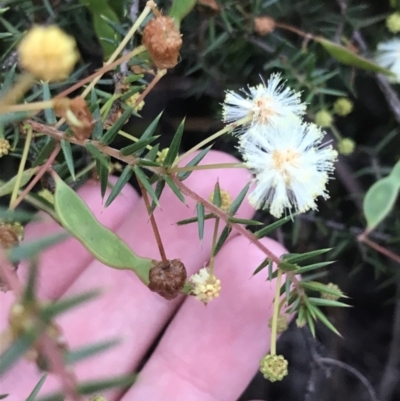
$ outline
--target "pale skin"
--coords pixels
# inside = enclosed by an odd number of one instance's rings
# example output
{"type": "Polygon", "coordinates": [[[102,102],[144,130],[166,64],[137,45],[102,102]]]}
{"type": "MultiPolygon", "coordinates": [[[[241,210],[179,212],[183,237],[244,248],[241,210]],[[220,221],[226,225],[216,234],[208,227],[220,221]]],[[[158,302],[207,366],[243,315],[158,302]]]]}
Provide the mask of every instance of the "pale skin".
{"type": "MultiPolygon", "coordinates": [[[[148,400],[159,401],[236,401],[258,369],[260,359],[268,352],[270,339],[269,319],[272,315],[272,302],[275,290],[274,284],[266,280],[266,271],[252,277],[252,273],[264,257],[261,251],[244,238],[233,233],[215,259],[215,274],[221,281],[221,295],[206,306],[193,297],[180,296],[172,301],[165,300],[145,287],[132,272],[111,269],[94,260],[78,242],[71,238],[43,253],[40,262],[39,298],[53,300],[99,287],[104,291],[100,297],[57,318],[71,349],[106,340],[120,338],[120,342],[116,347],[76,365],[74,370],[80,382],[133,372],[165,324],[172,319],[159,344],[141,372],[136,383],[123,396],[117,389],[103,394],[108,400],[139,401],[148,400]]],[[[176,221],[191,217],[195,214],[195,202],[187,197],[185,206],[167,188],[160,199],[161,208],[154,212],[168,259],[180,258],[185,265],[189,276],[203,267],[209,260],[214,223],[210,219],[206,223],[203,243],[199,242],[196,224],[177,227],[176,221]]],[[[80,195],[94,212],[98,219],[125,240],[137,254],[157,259],[160,258],[143,201],[129,185],[108,209],[103,209],[98,182],[89,182],[78,191],[80,195]]],[[[207,200],[218,178],[222,190],[227,190],[234,199],[250,178],[250,173],[242,168],[196,171],[184,182],[193,190],[207,200]]],[[[32,363],[20,361],[0,379],[0,394],[9,393],[8,401],[20,401],[25,399],[42,375],[32,363]]],[[[26,241],[60,231],[60,227],[49,218],[42,215],[42,221],[27,226],[26,241]]],[[[13,299],[13,293],[0,294],[0,330],[5,330],[9,306],[13,299]]],[[[212,150],[201,164],[236,162],[234,157],[212,150]]],[[[59,388],[59,380],[49,374],[40,395],[59,388]]],[[[281,245],[269,239],[262,239],[263,243],[278,256],[287,251],[281,245]]],[[[245,200],[236,217],[251,218],[255,211],[245,200]]],[[[23,264],[18,271],[22,282],[26,277],[27,267],[23,264]]],[[[186,165],[190,157],[179,164],[186,165]]]]}

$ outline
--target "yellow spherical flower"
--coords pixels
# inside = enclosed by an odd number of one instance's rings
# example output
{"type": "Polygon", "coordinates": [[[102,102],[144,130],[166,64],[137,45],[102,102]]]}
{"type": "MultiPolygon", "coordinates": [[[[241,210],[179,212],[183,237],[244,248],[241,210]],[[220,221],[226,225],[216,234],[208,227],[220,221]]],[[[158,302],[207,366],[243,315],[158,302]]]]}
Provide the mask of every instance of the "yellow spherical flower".
{"type": "Polygon", "coordinates": [[[215,277],[208,268],[203,268],[197,273],[192,275],[189,280],[192,285],[192,294],[199,300],[205,304],[209,302],[213,299],[219,297],[220,292],[221,288],[221,284],[220,280],[215,277]]]}
{"type": "Polygon", "coordinates": [[[337,115],[341,116],[345,116],[352,112],[353,108],[353,102],[347,98],[339,98],[334,104],[334,111],[337,115]]]}
{"type": "MultiPolygon", "coordinates": [[[[232,203],[232,199],[229,192],[223,189],[220,190],[221,200],[221,204],[220,209],[224,211],[227,211],[231,205],[232,203]]],[[[213,202],[214,196],[214,192],[213,190],[209,197],[209,201],[212,202],[213,202]]]]}
{"type": "Polygon", "coordinates": [[[398,12],[396,12],[392,14],[386,19],[386,25],[389,31],[393,33],[397,33],[400,32],[400,13],[398,12]]]}
{"type": "Polygon", "coordinates": [[[353,139],[349,138],[342,138],[338,143],[338,150],[340,154],[347,156],[353,153],[355,148],[356,144],[353,139]]]}
{"type": "Polygon", "coordinates": [[[72,71],[76,62],[79,58],[79,54],[76,48],[76,41],[55,25],[49,26],[35,26],[31,28],[22,40],[18,49],[20,66],[36,78],[46,81],[58,81],[66,79],[72,71]]]}
{"type": "Polygon", "coordinates": [[[333,117],[331,113],[329,111],[325,110],[321,110],[317,112],[315,116],[315,122],[318,126],[323,127],[330,127],[333,121],[333,117]]]}
{"type": "Polygon", "coordinates": [[[136,103],[137,101],[141,95],[140,93],[135,93],[125,101],[128,106],[132,108],[136,111],[141,111],[143,108],[145,104],[146,103],[142,100],[137,106],[136,103]]]}

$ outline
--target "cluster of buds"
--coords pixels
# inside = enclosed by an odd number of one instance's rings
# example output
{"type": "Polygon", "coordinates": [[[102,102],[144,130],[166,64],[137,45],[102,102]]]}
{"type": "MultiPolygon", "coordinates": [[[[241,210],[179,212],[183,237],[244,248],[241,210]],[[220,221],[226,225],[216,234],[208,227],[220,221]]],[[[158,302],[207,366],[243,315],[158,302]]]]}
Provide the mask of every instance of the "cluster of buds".
{"type": "Polygon", "coordinates": [[[215,277],[214,274],[211,274],[208,268],[204,267],[197,273],[192,275],[189,280],[192,286],[191,294],[195,296],[199,300],[205,304],[208,304],[212,300],[219,297],[221,289],[221,284],[220,280],[215,277]]]}
{"type": "MultiPolygon", "coordinates": [[[[18,245],[23,238],[24,232],[23,226],[19,222],[11,223],[0,222],[0,248],[7,250],[12,248],[18,245]]],[[[10,289],[7,283],[3,281],[0,273],[0,291],[6,292],[10,289]]],[[[14,270],[18,269],[18,265],[17,263],[13,265],[14,270]]]]}
{"type": "Polygon", "coordinates": [[[267,379],[272,382],[279,381],[283,380],[284,377],[288,375],[288,361],[281,355],[275,355],[267,354],[260,362],[260,370],[263,375],[267,379]]]}
{"type": "Polygon", "coordinates": [[[11,146],[8,140],[4,138],[0,138],[0,158],[8,154],[11,148],[11,146]]]}
{"type": "MultiPolygon", "coordinates": [[[[287,330],[288,326],[288,320],[286,315],[280,315],[278,316],[277,325],[277,333],[281,333],[287,330]]],[[[272,327],[272,322],[273,318],[271,317],[268,322],[268,325],[271,329],[272,327]]]]}

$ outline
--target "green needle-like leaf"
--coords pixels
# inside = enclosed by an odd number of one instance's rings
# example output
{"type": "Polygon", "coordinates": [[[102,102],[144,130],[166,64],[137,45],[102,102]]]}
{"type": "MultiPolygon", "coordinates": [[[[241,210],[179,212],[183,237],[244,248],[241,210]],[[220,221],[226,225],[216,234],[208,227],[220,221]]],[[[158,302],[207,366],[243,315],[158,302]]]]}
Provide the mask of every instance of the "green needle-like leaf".
{"type": "Polygon", "coordinates": [[[97,161],[101,164],[107,169],[109,168],[109,161],[92,143],[88,142],[85,145],[86,148],[97,161]]]}
{"type": "Polygon", "coordinates": [[[75,173],[75,169],[72,151],[71,145],[68,141],[64,140],[61,140],[61,146],[64,156],[68,169],[73,180],[74,181],[76,180],[75,173]]]}
{"type": "Polygon", "coordinates": [[[183,195],[172,179],[168,175],[164,175],[163,178],[168,185],[174,193],[182,203],[187,204],[183,195]]]}
{"type": "Polygon", "coordinates": [[[254,233],[254,234],[258,239],[262,238],[266,236],[275,230],[279,227],[291,220],[292,220],[292,216],[287,216],[283,218],[259,230],[254,233]]]}
{"type": "Polygon", "coordinates": [[[35,387],[26,400],[27,401],[35,401],[35,400],[41,389],[47,377],[47,374],[46,374],[42,376],[42,377],[36,385],[35,387]]]}
{"type": "Polygon", "coordinates": [[[231,204],[227,212],[230,216],[234,216],[237,212],[240,206],[245,198],[246,195],[250,186],[250,183],[248,183],[241,191],[236,198],[231,204]]]}
{"type": "MultiPolygon", "coordinates": [[[[212,146],[211,144],[210,146],[204,149],[195,156],[185,167],[192,167],[197,166],[206,155],[211,148],[212,146]]],[[[176,176],[182,181],[186,179],[191,175],[193,171],[188,171],[184,172],[179,172],[176,176]]]]}
{"type": "Polygon", "coordinates": [[[124,167],[124,169],[119,178],[113,187],[105,203],[105,207],[108,207],[115,199],[120,193],[126,184],[127,184],[131,177],[133,173],[132,167],[128,165],[124,167]]]}
{"type": "Polygon", "coordinates": [[[181,141],[184,129],[185,119],[183,119],[178,128],[173,138],[167,154],[164,161],[164,165],[170,167],[173,163],[177,157],[179,153],[181,141]]]}
{"type": "Polygon", "coordinates": [[[100,138],[100,142],[105,145],[109,145],[115,138],[122,127],[127,121],[131,115],[132,113],[132,109],[128,108],[106,133],[100,138]]]}
{"type": "Polygon", "coordinates": [[[120,150],[121,154],[125,156],[137,153],[139,150],[143,150],[145,148],[155,140],[160,137],[158,136],[148,138],[144,139],[141,138],[137,143],[132,144],[125,147],[120,150]]]}
{"type": "Polygon", "coordinates": [[[219,252],[223,245],[226,241],[231,231],[231,227],[225,226],[213,250],[213,255],[215,256],[219,252]]]}
{"type": "Polygon", "coordinates": [[[326,249],[322,249],[309,252],[301,254],[286,254],[282,257],[285,261],[294,264],[292,263],[297,263],[302,262],[309,259],[322,254],[330,251],[333,248],[324,248],[326,249]]]}
{"type": "MultiPolygon", "coordinates": [[[[199,221],[198,217],[194,217],[192,218],[186,219],[178,221],[176,224],[179,225],[184,225],[193,223],[199,221]]],[[[212,219],[210,218],[215,218],[215,215],[211,213],[209,214],[205,214],[203,218],[205,220],[212,219]]]]}
{"type": "Polygon", "coordinates": [[[159,206],[159,201],[156,194],[153,189],[147,177],[143,171],[137,166],[135,165],[133,168],[134,171],[138,180],[142,183],[144,187],[156,205],[159,206]]]}
{"type": "Polygon", "coordinates": [[[197,203],[196,208],[198,223],[198,233],[200,241],[204,240],[203,239],[204,231],[205,211],[204,205],[200,203],[197,203]]]}
{"type": "Polygon", "coordinates": [[[110,340],[82,347],[78,349],[69,351],[65,358],[67,364],[73,364],[82,360],[84,360],[103,352],[119,344],[119,340],[110,340]]]}

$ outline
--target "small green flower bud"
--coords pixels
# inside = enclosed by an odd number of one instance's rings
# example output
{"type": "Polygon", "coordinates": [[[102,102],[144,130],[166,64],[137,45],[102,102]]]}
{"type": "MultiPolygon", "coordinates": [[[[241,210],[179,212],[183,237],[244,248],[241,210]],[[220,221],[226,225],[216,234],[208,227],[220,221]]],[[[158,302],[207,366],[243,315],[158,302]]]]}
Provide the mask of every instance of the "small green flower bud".
{"type": "Polygon", "coordinates": [[[350,138],[342,138],[338,143],[338,149],[339,153],[346,156],[352,154],[354,151],[356,145],[354,141],[350,138]]]}
{"type": "Polygon", "coordinates": [[[325,110],[321,110],[317,112],[315,116],[315,123],[321,127],[329,127],[331,126],[333,121],[333,117],[331,113],[329,111],[325,110]]]}
{"type": "MultiPolygon", "coordinates": [[[[324,292],[321,292],[321,298],[328,300],[332,300],[335,301],[339,299],[340,297],[335,295],[324,292]]],[[[333,283],[329,283],[327,286],[332,289],[341,292],[340,288],[335,284],[333,283]]]]}
{"type": "Polygon", "coordinates": [[[334,111],[337,115],[341,116],[345,116],[352,112],[353,108],[353,103],[350,99],[346,98],[339,98],[334,104],[334,111]]]}
{"type": "Polygon", "coordinates": [[[393,33],[397,33],[400,32],[400,13],[398,12],[396,12],[392,14],[386,19],[386,26],[389,31],[393,33]]]}
{"type": "Polygon", "coordinates": [[[288,375],[288,363],[286,359],[281,355],[275,355],[267,354],[260,362],[260,370],[264,377],[272,382],[281,381],[284,377],[288,375]]]}
{"type": "Polygon", "coordinates": [[[170,148],[166,148],[162,150],[161,150],[158,155],[156,159],[156,162],[161,164],[165,162],[164,161],[168,153],[169,149],[170,148]]]}
{"type": "Polygon", "coordinates": [[[11,148],[11,146],[8,140],[3,138],[0,138],[0,158],[8,154],[11,148]]]}
{"type": "Polygon", "coordinates": [[[47,189],[43,189],[38,192],[38,195],[47,201],[52,204],[54,204],[54,195],[47,189]]]}
{"type": "MultiPolygon", "coordinates": [[[[288,320],[286,315],[280,315],[278,316],[277,327],[277,333],[281,333],[287,330],[288,326],[288,320]]],[[[273,320],[272,316],[269,320],[268,325],[271,329],[272,327],[272,318],[273,320]]]]}

